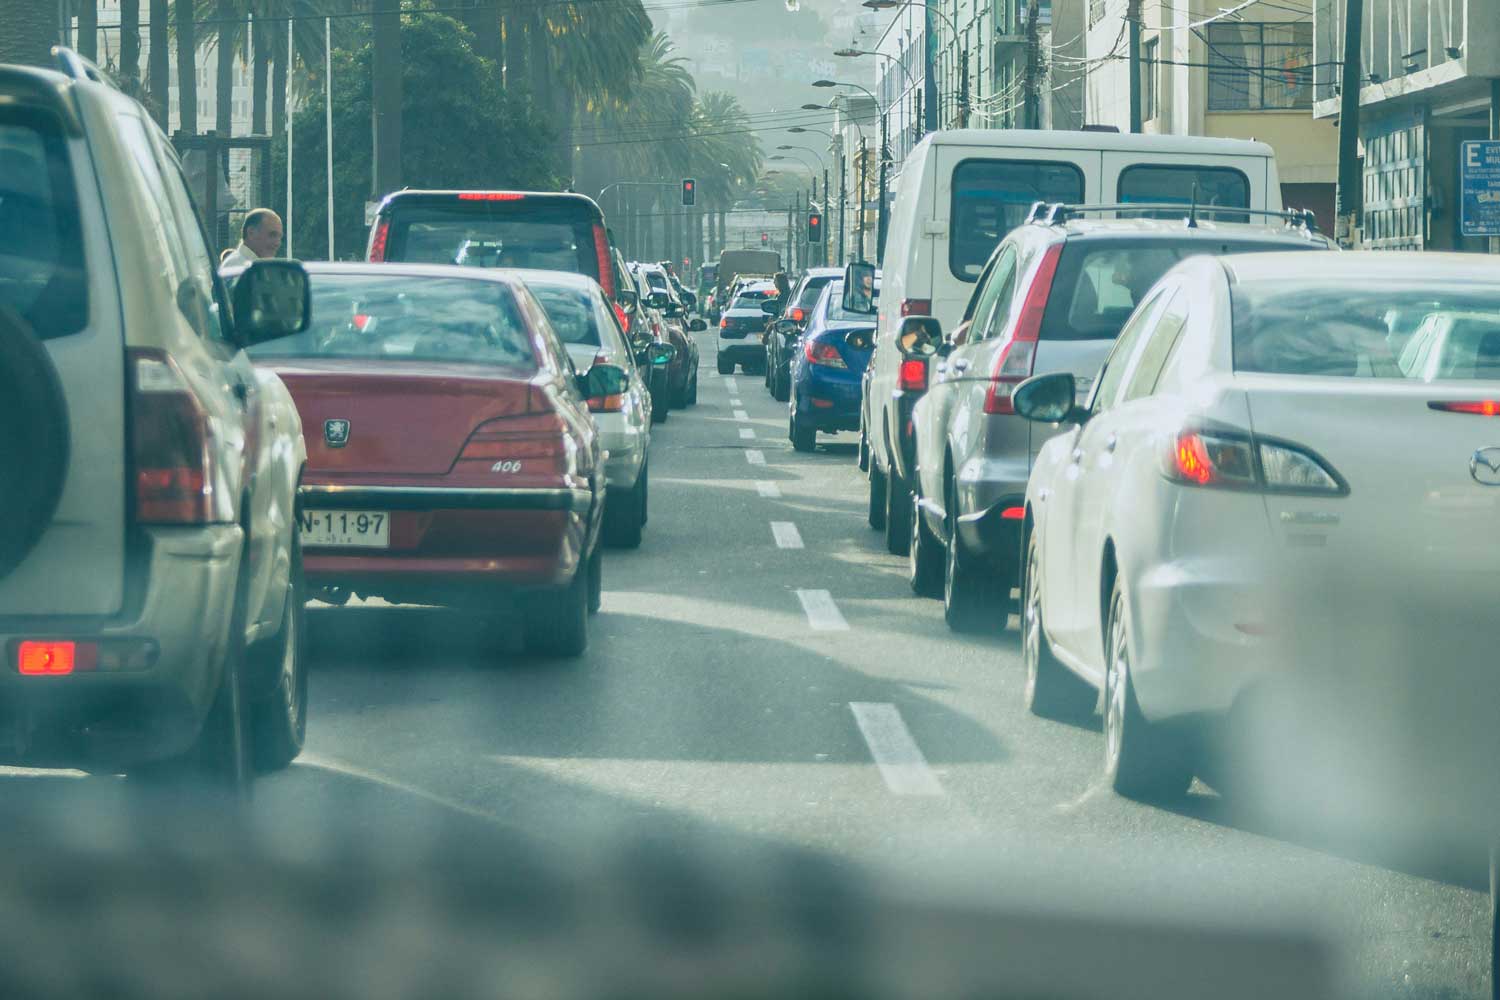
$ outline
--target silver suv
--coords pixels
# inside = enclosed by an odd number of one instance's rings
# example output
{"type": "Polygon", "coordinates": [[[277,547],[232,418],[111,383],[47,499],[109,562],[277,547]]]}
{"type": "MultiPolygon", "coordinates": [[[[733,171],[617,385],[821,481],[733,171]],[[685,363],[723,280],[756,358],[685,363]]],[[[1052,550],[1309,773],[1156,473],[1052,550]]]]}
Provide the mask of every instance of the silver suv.
{"type": "Polygon", "coordinates": [[[240,277],[231,308],[174,149],[138,103],[111,87],[91,64],[59,48],[56,71],[0,65],[0,360],[0,729],[0,762],[115,770],[176,758],[242,789],[253,770],[285,767],[300,751],[305,730],[306,678],[301,656],[302,590],[295,499],[305,454],[297,412],[279,379],[253,369],[242,348],[250,342],[302,329],[308,314],[307,275],[295,261],[258,261],[240,277]]]}
{"type": "Polygon", "coordinates": [[[908,552],[912,588],[920,594],[943,597],[947,624],[956,629],[1005,628],[1017,577],[1025,492],[1031,466],[1042,443],[1061,428],[1037,426],[1015,415],[1009,399],[1012,388],[1033,374],[1067,371],[1075,375],[1082,403],[1121,329],[1151,286],[1178,261],[1191,256],[1295,249],[1328,250],[1334,245],[1314,230],[1306,213],[1191,208],[1185,205],[1077,206],[1034,207],[1030,220],[1007,235],[990,256],[958,326],[938,346],[927,393],[913,407],[916,471],[908,552]],[[1085,218],[1101,212],[1118,217],[1139,212],[1150,217],[1085,218]]]}

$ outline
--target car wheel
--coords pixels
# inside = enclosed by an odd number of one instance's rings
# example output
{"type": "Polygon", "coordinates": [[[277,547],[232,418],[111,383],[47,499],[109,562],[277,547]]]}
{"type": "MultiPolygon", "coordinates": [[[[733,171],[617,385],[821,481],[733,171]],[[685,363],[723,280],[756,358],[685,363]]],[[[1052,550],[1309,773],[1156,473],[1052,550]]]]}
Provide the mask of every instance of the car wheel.
{"type": "Polygon", "coordinates": [[[587,610],[590,615],[595,614],[599,611],[602,605],[602,572],[603,552],[602,548],[596,546],[595,550],[589,561],[587,586],[588,596],[587,610]]]}
{"type": "Polygon", "coordinates": [[[1064,666],[1052,653],[1042,618],[1039,551],[1035,533],[1029,537],[1023,573],[1021,621],[1023,662],[1026,670],[1024,696],[1026,708],[1036,716],[1060,720],[1075,720],[1091,715],[1097,696],[1093,689],[1064,666]]]}
{"type": "Polygon", "coordinates": [[[608,546],[616,548],[637,548],[641,544],[645,515],[644,507],[646,487],[644,467],[634,487],[627,491],[620,491],[606,496],[603,529],[603,540],[608,546]]]}
{"type": "Polygon", "coordinates": [[[651,421],[653,425],[663,423],[669,418],[670,405],[667,392],[663,391],[652,395],[652,414],[651,421]]]}
{"type": "Polygon", "coordinates": [[[887,479],[885,492],[886,506],[884,526],[886,548],[890,554],[901,556],[907,555],[910,527],[909,519],[911,515],[910,492],[903,480],[892,469],[887,479]]]}
{"type": "Polygon", "coordinates": [[[773,398],[779,402],[788,402],[790,397],[790,374],[789,370],[778,369],[778,376],[774,381],[773,398]]]}
{"type": "Polygon", "coordinates": [[[995,618],[999,617],[997,632],[1004,630],[1007,618],[1000,603],[994,600],[995,585],[964,550],[957,528],[958,507],[951,479],[946,494],[946,515],[945,527],[948,537],[945,553],[943,591],[945,621],[953,631],[971,632],[989,629],[997,625],[995,618]]]}
{"type": "Polygon", "coordinates": [[[774,395],[774,389],[772,377],[772,370],[770,366],[766,365],[763,372],[763,382],[766,388],[774,395]]]}
{"type": "Polygon", "coordinates": [[[860,471],[868,472],[870,464],[870,459],[868,441],[864,429],[862,420],[862,425],[860,431],[860,436],[857,451],[857,466],[860,471]]]}
{"type": "Polygon", "coordinates": [[[716,362],[718,374],[725,376],[734,374],[734,363],[728,360],[722,356],[718,356],[716,362]]]}
{"type": "Polygon", "coordinates": [[[300,754],[305,741],[308,686],[304,623],[306,597],[302,566],[300,533],[293,529],[290,578],[281,628],[276,636],[255,646],[251,651],[253,674],[275,680],[268,695],[252,702],[250,708],[250,744],[256,770],[262,773],[284,769],[300,754]]]}
{"type": "Polygon", "coordinates": [[[688,384],[686,402],[686,406],[693,406],[697,404],[698,400],[698,380],[699,372],[697,364],[695,362],[688,384]]]}
{"type": "Polygon", "coordinates": [[[816,447],[816,439],[817,431],[815,426],[799,421],[793,412],[789,418],[789,437],[795,451],[802,452],[813,452],[816,447]]]}
{"type": "Polygon", "coordinates": [[[908,555],[909,581],[912,591],[921,597],[937,597],[942,595],[943,575],[942,548],[927,527],[919,505],[914,496],[912,500],[911,533],[908,555]]]}
{"type": "Polygon", "coordinates": [[[872,529],[881,530],[885,525],[887,483],[883,474],[872,457],[868,470],[869,492],[867,522],[872,529]]]}
{"type": "Polygon", "coordinates": [[[10,308],[0,308],[0,468],[8,471],[4,488],[0,490],[0,578],[4,577],[30,553],[50,523],[62,493],[69,464],[69,426],[66,402],[59,378],[48,353],[21,315],[10,308]]]}
{"type": "Polygon", "coordinates": [[[1192,780],[1192,768],[1185,747],[1145,719],[1139,708],[1131,678],[1127,619],[1123,586],[1117,574],[1112,587],[1105,637],[1105,691],[1104,704],[1105,778],[1116,792],[1127,797],[1146,800],[1159,800],[1181,797],[1187,790],[1192,780]]]}
{"type": "Polygon", "coordinates": [[[529,652],[550,657],[577,657],[587,649],[590,596],[590,567],[585,563],[580,565],[567,585],[560,590],[538,595],[530,602],[525,627],[525,647],[529,652]]]}
{"type": "Polygon", "coordinates": [[[641,497],[640,511],[641,515],[641,523],[643,527],[649,521],[649,463],[642,467],[636,486],[640,489],[641,497]]]}

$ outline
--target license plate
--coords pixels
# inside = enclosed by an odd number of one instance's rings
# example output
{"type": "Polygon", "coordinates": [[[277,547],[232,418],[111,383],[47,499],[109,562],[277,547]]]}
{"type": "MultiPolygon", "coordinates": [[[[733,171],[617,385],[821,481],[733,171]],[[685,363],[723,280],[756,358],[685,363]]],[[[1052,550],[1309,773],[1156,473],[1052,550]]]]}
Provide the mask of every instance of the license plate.
{"type": "Polygon", "coordinates": [[[389,548],[390,516],[388,512],[370,511],[310,510],[301,514],[301,539],[304,546],[371,548],[389,548]]]}

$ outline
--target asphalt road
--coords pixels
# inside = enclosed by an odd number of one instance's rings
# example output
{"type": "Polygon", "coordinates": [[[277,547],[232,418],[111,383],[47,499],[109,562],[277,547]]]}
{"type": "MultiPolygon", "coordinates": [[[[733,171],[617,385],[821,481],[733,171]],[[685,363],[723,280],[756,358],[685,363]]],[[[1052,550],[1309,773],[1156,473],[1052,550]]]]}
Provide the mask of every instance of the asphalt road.
{"type": "MultiPolygon", "coordinates": [[[[1021,706],[1022,671],[1016,632],[964,639],[947,631],[939,604],[910,594],[903,560],[888,555],[864,520],[866,484],[854,463],[854,435],[823,436],[816,454],[796,454],[786,439],[787,409],[769,398],[758,377],[713,375],[714,337],[704,334],[700,402],[653,431],[649,525],[639,551],[606,553],[604,602],[582,661],[544,661],[519,654],[512,621],[484,620],[435,609],[381,606],[315,607],[308,616],[314,656],[307,749],[295,766],[260,783],[255,807],[270,817],[331,806],[371,826],[432,823],[449,814],[540,835],[648,824],[708,843],[790,844],[918,873],[1024,859],[1029,878],[1054,879],[1062,895],[1086,872],[1117,870],[1220,901],[1227,918],[1262,904],[1298,903],[1336,943],[1341,979],[1353,997],[1488,997],[1489,929],[1482,871],[1466,860],[1313,824],[1290,829],[1240,817],[1205,786],[1171,809],[1125,801],[1100,786],[1100,731],[1034,719],[1021,706]]],[[[1004,876],[986,875],[985,889],[1004,892],[1004,876]]]]}

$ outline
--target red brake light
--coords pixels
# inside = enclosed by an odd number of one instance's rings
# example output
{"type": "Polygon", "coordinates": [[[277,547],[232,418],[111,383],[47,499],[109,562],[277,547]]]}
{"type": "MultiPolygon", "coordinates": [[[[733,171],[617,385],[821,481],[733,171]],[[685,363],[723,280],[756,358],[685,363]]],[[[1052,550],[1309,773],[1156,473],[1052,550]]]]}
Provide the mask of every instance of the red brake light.
{"type": "Polygon", "coordinates": [[[1174,453],[1177,472],[1186,480],[1201,485],[1206,485],[1215,479],[1215,471],[1201,435],[1189,433],[1180,435],[1176,442],[1174,453]]]}
{"type": "Polygon", "coordinates": [[[799,307],[794,307],[789,314],[791,320],[799,323],[804,321],[805,315],[804,310],[799,307]]]}
{"type": "Polygon", "coordinates": [[[614,299],[616,290],[612,256],[607,232],[601,223],[595,222],[592,227],[597,260],[598,280],[607,298],[614,299]]]}
{"type": "Polygon", "coordinates": [[[132,383],[131,414],[131,442],[136,521],[149,524],[195,524],[233,521],[232,503],[220,480],[208,413],[171,357],[161,350],[134,348],[127,351],[132,383]]]}
{"type": "Polygon", "coordinates": [[[904,391],[925,391],[928,386],[928,366],[925,359],[917,358],[902,360],[898,374],[898,388],[904,391]]]}
{"type": "Polygon", "coordinates": [[[368,262],[383,262],[386,258],[387,244],[389,232],[389,218],[381,217],[378,221],[371,240],[367,256],[368,262]]]}
{"type": "Polygon", "coordinates": [[[847,368],[846,364],[836,348],[831,344],[813,340],[806,344],[804,350],[805,357],[812,364],[838,368],[847,368]]]}
{"type": "Polygon", "coordinates": [[[722,329],[726,329],[728,326],[728,321],[727,317],[720,319],[719,326],[722,329]]]}
{"type": "Polygon", "coordinates": [[[88,659],[91,652],[93,660],[97,660],[97,645],[84,643],[82,648],[74,641],[24,641],[18,644],[17,666],[19,674],[34,676],[57,676],[71,674],[76,669],[89,669],[88,664],[78,661],[88,659]]]}
{"type": "Polygon", "coordinates": [[[1042,321],[1062,251],[1061,243],[1046,250],[1029,288],[1010,341],[1005,345],[996,361],[984,402],[983,412],[992,415],[1014,414],[1011,397],[1014,387],[1032,375],[1042,321]]]}
{"type": "Polygon", "coordinates": [[[1023,519],[1025,515],[1025,511],[1024,507],[1018,506],[1004,508],[1001,513],[1002,519],[1009,520],[1019,520],[1023,519]]]}
{"type": "Polygon", "coordinates": [[[459,200],[474,201],[513,201],[522,200],[527,196],[523,193],[519,192],[487,191],[469,191],[461,192],[457,196],[459,200]]]}
{"type": "Polygon", "coordinates": [[[497,460],[548,459],[551,463],[516,471],[563,472],[561,461],[566,456],[569,439],[562,421],[554,413],[546,412],[493,419],[482,424],[471,434],[459,457],[459,462],[471,461],[492,462],[497,460]]]}
{"type": "Polygon", "coordinates": [[[900,313],[902,317],[914,315],[924,316],[931,315],[931,299],[902,299],[900,306],[900,313]]]}
{"type": "Polygon", "coordinates": [[[1500,416],[1500,401],[1492,400],[1480,401],[1432,401],[1428,403],[1430,409],[1438,411],[1488,416],[1500,416]]]}

